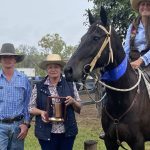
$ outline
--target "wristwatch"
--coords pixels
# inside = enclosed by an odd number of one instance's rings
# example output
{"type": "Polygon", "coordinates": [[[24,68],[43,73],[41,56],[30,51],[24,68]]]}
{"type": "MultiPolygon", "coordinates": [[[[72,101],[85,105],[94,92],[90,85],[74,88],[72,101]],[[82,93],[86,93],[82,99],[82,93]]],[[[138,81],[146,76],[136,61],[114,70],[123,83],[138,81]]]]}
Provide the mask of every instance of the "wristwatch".
{"type": "Polygon", "coordinates": [[[23,124],[27,126],[29,129],[31,126],[29,122],[28,122],[23,122],[23,124]]]}

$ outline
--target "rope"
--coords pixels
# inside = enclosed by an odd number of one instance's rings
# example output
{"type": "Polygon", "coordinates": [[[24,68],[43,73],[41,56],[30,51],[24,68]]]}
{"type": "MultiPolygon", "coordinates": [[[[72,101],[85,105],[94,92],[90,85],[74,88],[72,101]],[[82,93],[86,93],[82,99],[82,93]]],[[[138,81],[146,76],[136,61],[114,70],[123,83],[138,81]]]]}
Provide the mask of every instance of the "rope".
{"type": "Polygon", "coordinates": [[[116,88],[106,84],[103,82],[97,79],[99,78],[96,76],[95,77],[99,83],[103,85],[103,86],[107,88],[115,91],[126,92],[130,91],[136,88],[139,84],[141,80],[142,75],[142,71],[140,69],[136,69],[138,70],[139,77],[137,83],[133,86],[131,88],[125,89],[116,88]]]}
{"type": "Polygon", "coordinates": [[[92,99],[95,103],[99,103],[103,101],[106,96],[106,93],[104,94],[100,100],[94,100],[86,87],[84,83],[83,87],[84,86],[87,93],[90,99],[92,99]]]}

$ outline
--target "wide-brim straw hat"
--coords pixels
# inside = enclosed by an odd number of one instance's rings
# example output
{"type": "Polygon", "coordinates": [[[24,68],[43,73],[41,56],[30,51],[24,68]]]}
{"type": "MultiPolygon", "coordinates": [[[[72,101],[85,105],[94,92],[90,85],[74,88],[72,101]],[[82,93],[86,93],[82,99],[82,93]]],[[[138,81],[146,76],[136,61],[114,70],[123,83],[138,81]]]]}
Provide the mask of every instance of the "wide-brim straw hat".
{"type": "Polygon", "coordinates": [[[0,53],[0,60],[2,56],[15,56],[16,61],[17,63],[23,61],[23,60],[25,57],[26,56],[22,54],[18,54],[14,51],[16,51],[13,44],[9,43],[5,43],[4,45],[3,43],[0,53]]]}
{"type": "Polygon", "coordinates": [[[64,67],[65,63],[66,64],[62,59],[60,55],[56,54],[49,54],[44,61],[42,61],[39,65],[40,68],[44,70],[46,70],[48,65],[51,64],[57,64],[61,66],[62,67],[64,67]]]}
{"type": "Polygon", "coordinates": [[[139,3],[143,1],[143,2],[147,2],[145,1],[150,2],[150,0],[130,0],[131,5],[134,10],[138,12],[139,10],[139,3]]]}

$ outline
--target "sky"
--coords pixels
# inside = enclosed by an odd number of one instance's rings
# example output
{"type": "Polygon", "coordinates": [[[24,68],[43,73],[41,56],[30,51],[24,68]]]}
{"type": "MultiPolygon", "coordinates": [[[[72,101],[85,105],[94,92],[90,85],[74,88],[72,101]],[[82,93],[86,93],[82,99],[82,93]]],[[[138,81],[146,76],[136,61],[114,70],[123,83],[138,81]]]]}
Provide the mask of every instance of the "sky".
{"type": "Polygon", "coordinates": [[[86,16],[82,16],[85,14],[85,9],[92,9],[93,3],[86,0],[0,0],[0,48],[3,43],[9,43],[7,42],[13,43],[15,47],[17,47],[22,44],[32,46],[38,47],[38,42],[41,38],[47,34],[51,34],[58,33],[66,44],[74,46],[78,44],[81,38],[89,27],[82,24],[86,21],[86,16]]]}

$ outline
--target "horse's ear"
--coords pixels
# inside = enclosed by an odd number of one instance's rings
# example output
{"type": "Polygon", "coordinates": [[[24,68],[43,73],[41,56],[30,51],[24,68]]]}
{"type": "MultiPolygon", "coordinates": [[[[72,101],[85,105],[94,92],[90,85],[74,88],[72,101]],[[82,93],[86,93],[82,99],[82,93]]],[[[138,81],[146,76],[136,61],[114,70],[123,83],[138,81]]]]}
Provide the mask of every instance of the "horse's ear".
{"type": "Polygon", "coordinates": [[[101,6],[100,12],[100,16],[101,20],[105,27],[107,24],[107,14],[103,6],[101,6]]]}
{"type": "Polygon", "coordinates": [[[95,19],[92,14],[90,10],[88,9],[89,22],[91,26],[95,21],[95,19]]]}

